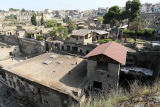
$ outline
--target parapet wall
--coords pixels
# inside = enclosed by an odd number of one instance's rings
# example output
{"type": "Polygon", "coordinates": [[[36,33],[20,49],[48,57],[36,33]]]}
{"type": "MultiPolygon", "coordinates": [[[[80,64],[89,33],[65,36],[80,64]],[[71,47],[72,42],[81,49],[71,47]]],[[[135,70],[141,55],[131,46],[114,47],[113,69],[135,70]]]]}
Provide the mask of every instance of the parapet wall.
{"type": "Polygon", "coordinates": [[[10,45],[19,45],[19,40],[17,36],[12,35],[8,36],[4,35],[0,35],[0,39],[4,42],[10,45]]]}
{"type": "Polygon", "coordinates": [[[77,104],[79,103],[72,98],[65,94],[63,94],[59,92],[49,88],[43,85],[39,84],[33,80],[31,81],[22,77],[12,73],[6,70],[3,70],[3,71],[5,74],[5,78],[7,82],[8,86],[14,89],[20,94],[24,97],[28,98],[29,100],[33,102],[40,107],[67,107],[72,105],[70,104],[77,103],[77,104]]]}
{"type": "Polygon", "coordinates": [[[40,41],[29,39],[19,39],[20,42],[20,46],[21,52],[25,53],[23,54],[31,55],[44,53],[46,51],[45,42],[46,41],[40,41]]]}

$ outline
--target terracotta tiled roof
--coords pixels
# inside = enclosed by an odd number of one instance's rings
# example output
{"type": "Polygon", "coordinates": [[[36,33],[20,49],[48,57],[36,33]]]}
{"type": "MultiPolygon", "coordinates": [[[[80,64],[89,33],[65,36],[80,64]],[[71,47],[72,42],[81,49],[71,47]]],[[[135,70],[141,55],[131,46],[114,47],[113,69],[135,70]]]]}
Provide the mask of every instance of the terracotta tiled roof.
{"type": "Polygon", "coordinates": [[[84,57],[86,58],[90,58],[89,57],[102,54],[107,56],[124,65],[126,64],[127,49],[127,48],[122,45],[115,42],[109,42],[98,46],[88,54],[84,57]]]}

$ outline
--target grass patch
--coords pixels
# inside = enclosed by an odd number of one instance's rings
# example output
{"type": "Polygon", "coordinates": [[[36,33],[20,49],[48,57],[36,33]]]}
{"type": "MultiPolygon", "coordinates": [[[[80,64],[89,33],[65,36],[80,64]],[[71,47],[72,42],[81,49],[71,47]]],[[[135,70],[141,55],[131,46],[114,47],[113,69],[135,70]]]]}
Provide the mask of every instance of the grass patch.
{"type": "MultiPolygon", "coordinates": [[[[144,44],[148,42],[146,41],[141,39],[137,39],[136,38],[136,43],[140,44],[144,44]]],[[[130,38],[128,38],[127,41],[129,43],[134,43],[135,41],[134,39],[130,38]]]]}
{"type": "Polygon", "coordinates": [[[103,40],[98,40],[99,43],[105,43],[114,41],[118,43],[119,43],[119,40],[106,39],[101,39],[103,40]]]}
{"type": "Polygon", "coordinates": [[[40,34],[38,35],[37,36],[37,40],[44,40],[45,36],[44,38],[44,34],[40,34]]]}
{"type": "Polygon", "coordinates": [[[139,39],[136,39],[136,43],[142,44],[147,43],[147,41],[139,39]]]}
{"type": "Polygon", "coordinates": [[[160,94],[160,82],[154,83],[154,85],[152,86],[143,85],[143,86],[138,84],[137,80],[136,82],[133,83],[130,87],[130,91],[125,91],[122,89],[117,90],[119,91],[113,91],[106,97],[108,97],[109,98],[105,98],[106,96],[102,95],[101,96],[97,95],[99,96],[94,100],[89,103],[82,106],[80,107],[114,107],[119,106],[117,105],[126,101],[135,101],[133,100],[138,99],[142,97],[142,98],[145,97],[151,98],[155,96],[159,96],[160,94]]]}
{"type": "Polygon", "coordinates": [[[130,38],[126,40],[128,41],[126,42],[130,43],[134,43],[134,39],[130,38]]]}

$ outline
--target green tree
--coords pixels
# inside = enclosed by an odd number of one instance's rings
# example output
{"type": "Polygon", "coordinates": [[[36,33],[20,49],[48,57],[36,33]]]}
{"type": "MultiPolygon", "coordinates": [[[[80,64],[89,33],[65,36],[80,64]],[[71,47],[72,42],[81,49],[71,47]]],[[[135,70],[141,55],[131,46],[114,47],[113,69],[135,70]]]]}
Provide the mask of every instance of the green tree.
{"type": "Polygon", "coordinates": [[[58,27],[58,30],[60,38],[66,38],[68,34],[68,28],[64,26],[62,26],[62,25],[58,27]]]}
{"type": "Polygon", "coordinates": [[[136,18],[140,16],[141,10],[141,4],[139,0],[134,0],[132,1],[131,12],[131,22],[135,20],[136,18]]]}
{"type": "Polygon", "coordinates": [[[54,26],[52,31],[50,33],[51,36],[57,38],[62,38],[60,39],[65,38],[68,36],[68,28],[61,25],[62,26],[54,26]]]}
{"type": "Polygon", "coordinates": [[[37,40],[44,40],[45,38],[44,34],[37,34],[39,35],[35,35],[37,36],[37,40]]]}
{"type": "Polygon", "coordinates": [[[122,13],[124,18],[124,19],[128,19],[128,28],[130,26],[130,22],[133,22],[136,18],[140,16],[140,12],[141,4],[139,0],[134,0],[132,1],[127,1],[126,4],[126,10],[122,13]]]}
{"type": "Polygon", "coordinates": [[[103,17],[98,17],[98,19],[97,17],[98,21],[100,21],[102,23],[104,19],[103,17]]]}
{"type": "Polygon", "coordinates": [[[41,25],[44,25],[44,20],[43,15],[42,13],[41,21],[41,25]]]}
{"type": "Polygon", "coordinates": [[[33,26],[34,24],[36,26],[37,25],[36,16],[34,13],[31,18],[31,22],[33,26]]]}
{"type": "Polygon", "coordinates": [[[135,43],[137,38],[138,33],[142,32],[144,28],[144,24],[142,18],[141,17],[137,17],[134,21],[134,23],[133,21],[130,27],[130,30],[134,30],[135,32],[135,38],[134,36],[135,39],[135,43]]]}
{"type": "Polygon", "coordinates": [[[50,33],[51,37],[58,37],[58,27],[56,26],[54,27],[53,28],[53,29],[50,33]]]}
{"type": "Polygon", "coordinates": [[[6,16],[4,21],[13,21],[17,20],[17,16],[12,14],[10,16],[6,16]]]}
{"type": "Polygon", "coordinates": [[[17,16],[12,14],[9,16],[9,19],[15,19],[16,21],[17,17],[17,16]]]}
{"type": "Polygon", "coordinates": [[[5,12],[5,10],[0,10],[0,12],[5,12]]]}
{"type": "Polygon", "coordinates": [[[67,26],[69,33],[70,33],[77,28],[77,27],[73,21],[69,18],[68,22],[68,26],[67,26]]]}
{"type": "Polygon", "coordinates": [[[145,29],[144,28],[144,21],[141,17],[137,17],[132,23],[129,29],[132,30],[137,31],[145,29]]]}
{"type": "Polygon", "coordinates": [[[25,12],[26,11],[23,7],[21,11],[21,12],[25,12]]]}
{"type": "Polygon", "coordinates": [[[9,11],[21,11],[19,9],[9,8],[9,11]]]}
{"type": "Polygon", "coordinates": [[[128,19],[130,22],[131,18],[131,13],[132,1],[127,1],[126,4],[126,10],[122,12],[123,19],[128,19]]]}
{"type": "Polygon", "coordinates": [[[106,24],[110,23],[112,27],[113,26],[116,25],[119,20],[120,22],[121,18],[121,11],[119,7],[120,6],[114,6],[110,8],[108,12],[104,17],[104,19],[103,23],[106,24]]]}
{"type": "Polygon", "coordinates": [[[53,27],[57,26],[57,24],[56,20],[51,20],[47,22],[46,27],[53,27]]]}

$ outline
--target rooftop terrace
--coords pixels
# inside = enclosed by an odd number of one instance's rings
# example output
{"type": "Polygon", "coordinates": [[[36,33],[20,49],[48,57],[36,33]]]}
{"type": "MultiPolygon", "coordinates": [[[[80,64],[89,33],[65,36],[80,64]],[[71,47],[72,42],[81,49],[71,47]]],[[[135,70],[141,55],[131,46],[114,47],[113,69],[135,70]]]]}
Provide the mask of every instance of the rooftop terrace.
{"type": "Polygon", "coordinates": [[[66,94],[70,95],[74,98],[78,100],[81,94],[81,90],[86,82],[87,80],[86,72],[87,74],[86,65],[86,61],[81,58],[73,56],[60,54],[54,53],[45,53],[45,54],[29,59],[11,66],[4,68],[6,70],[12,73],[20,76],[27,79],[38,83],[53,89],[66,94]],[[73,93],[76,92],[79,94],[77,96],[73,93]]]}

